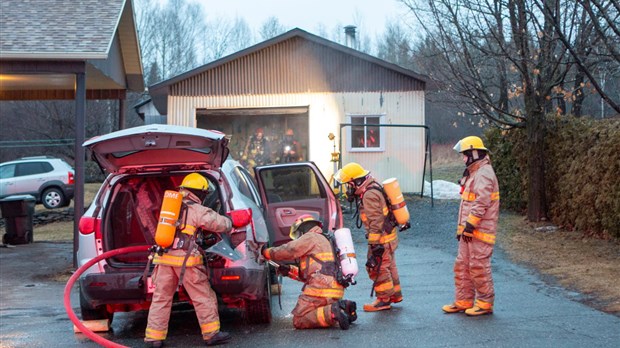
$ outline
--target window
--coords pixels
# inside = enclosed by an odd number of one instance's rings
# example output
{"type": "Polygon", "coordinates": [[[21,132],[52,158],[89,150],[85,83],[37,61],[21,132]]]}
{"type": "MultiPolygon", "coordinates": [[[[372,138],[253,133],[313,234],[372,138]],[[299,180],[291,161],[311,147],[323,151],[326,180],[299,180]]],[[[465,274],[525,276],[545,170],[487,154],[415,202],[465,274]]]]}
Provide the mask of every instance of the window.
{"type": "Polygon", "coordinates": [[[17,165],[16,176],[22,176],[38,174],[45,173],[53,171],[52,165],[46,162],[30,162],[26,163],[21,163],[17,165]]]}
{"type": "Polygon", "coordinates": [[[275,168],[261,171],[261,179],[264,184],[268,203],[283,202],[321,198],[325,198],[327,196],[313,171],[310,167],[302,166],[295,167],[275,168]]]}
{"type": "Polygon", "coordinates": [[[383,122],[385,115],[351,115],[347,116],[347,122],[353,125],[348,128],[348,142],[347,146],[349,151],[356,152],[362,152],[366,151],[371,152],[384,151],[384,130],[377,125],[384,123],[383,122]]]}
{"type": "Polygon", "coordinates": [[[253,200],[257,205],[261,206],[260,199],[255,187],[254,180],[246,169],[242,167],[235,167],[235,170],[232,172],[231,179],[236,186],[243,195],[253,200]]]}
{"type": "Polygon", "coordinates": [[[0,167],[0,178],[5,179],[14,177],[14,174],[16,165],[14,164],[10,164],[8,165],[7,165],[0,167]]]}

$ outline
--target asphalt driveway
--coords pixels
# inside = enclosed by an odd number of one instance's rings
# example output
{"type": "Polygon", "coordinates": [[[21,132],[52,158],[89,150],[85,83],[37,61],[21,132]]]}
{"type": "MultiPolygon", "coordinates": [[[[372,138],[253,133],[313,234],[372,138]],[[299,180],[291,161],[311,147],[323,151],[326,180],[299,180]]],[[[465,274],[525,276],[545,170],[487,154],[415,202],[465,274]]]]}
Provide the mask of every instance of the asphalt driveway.
{"type": "MultiPolygon", "coordinates": [[[[300,331],[293,329],[290,314],[300,290],[300,283],[285,279],[282,297],[273,296],[273,322],[269,325],[245,325],[236,312],[226,311],[222,314],[222,329],[232,333],[231,347],[377,347],[595,347],[617,347],[620,340],[620,318],[597,311],[577,301],[580,295],[544,283],[535,272],[511,263],[498,248],[494,255],[493,264],[496,292],[495,314],[471,319],[462,314],[445,315],[440,307],[453,300],[453,281],[452,266],[456,251],[454,225],[458,208],[458,201],[435,201],[435,207],[431,208],[430,200],[415,200],[410,208],[413,221],[411,230],[402,233],[397,258],[405,300],[390,311],[359,314],[359,318],[348,332],[337,329],[300,331]]],[[[75,335],[62,306],[63,283],[53,280],[50,275],[61,273],[70,267],[72,245],[67,243],[36,243],[0,249],[0,347],[93,347],[98,346],[81,335],[75,335]]],[[[146,312],[134,313],[116,313],[111,332],[104,335],[115,342],[132,347],[141,347],[146,318],[146,312]]],[[[189,347],[201,345],[198,326],[193,310],[181,308],[172,314],[167,347],[189,347]]],[[[348,288],[345,296],[358,302],[359,307],[369,299],[371,284],[361,269],[357,285],[348,288]]],[[[361,231],[353,228],[359,264],[364,265],[365,240],[361,231]]],[[[73,306],[78,311],[76,291],[74,289],[73,306]]]]}

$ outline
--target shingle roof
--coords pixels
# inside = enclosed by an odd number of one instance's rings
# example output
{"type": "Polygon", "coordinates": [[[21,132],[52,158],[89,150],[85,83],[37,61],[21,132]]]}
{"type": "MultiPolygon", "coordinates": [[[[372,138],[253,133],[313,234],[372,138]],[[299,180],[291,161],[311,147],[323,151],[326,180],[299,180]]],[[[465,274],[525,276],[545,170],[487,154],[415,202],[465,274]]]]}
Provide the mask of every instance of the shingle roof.
{"type": "Polygon", "coordinates": [[[0,56],[6,58],[69,58],[96,59],[106,57],[121,16],[123,6],[126,0],[1,0],[0,5],[0,56]]]}

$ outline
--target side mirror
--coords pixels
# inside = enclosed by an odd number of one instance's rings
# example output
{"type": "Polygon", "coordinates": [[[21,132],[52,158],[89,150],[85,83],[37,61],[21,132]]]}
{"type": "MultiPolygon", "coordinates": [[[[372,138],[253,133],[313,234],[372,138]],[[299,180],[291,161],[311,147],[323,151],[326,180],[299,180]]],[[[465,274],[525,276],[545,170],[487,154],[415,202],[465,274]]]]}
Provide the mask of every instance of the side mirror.
{"type": "Polygon", "coordinates": [[[231,218],[233,227],[238,228],[243,227],[247,225],[251,222],[252,218],[252,211],[250,208],[240,209],[231,211],[226,214],[231,218]]]}

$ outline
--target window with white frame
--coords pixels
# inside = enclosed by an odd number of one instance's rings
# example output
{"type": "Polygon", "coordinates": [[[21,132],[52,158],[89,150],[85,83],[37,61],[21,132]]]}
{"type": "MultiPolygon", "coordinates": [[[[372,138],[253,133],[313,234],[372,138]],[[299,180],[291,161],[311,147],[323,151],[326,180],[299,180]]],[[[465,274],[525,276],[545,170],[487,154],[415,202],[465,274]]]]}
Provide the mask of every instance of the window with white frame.
{"type": "Polygon", "coordinates": [[[377,125],[383,124],[385,115],[347,115],[347,123],[353,124],[347,129],[348,137],[347,146],[349,151],[356,152],[373,152],[384,151],[385,145],[384,129],[383,129],[377,125]]]}

